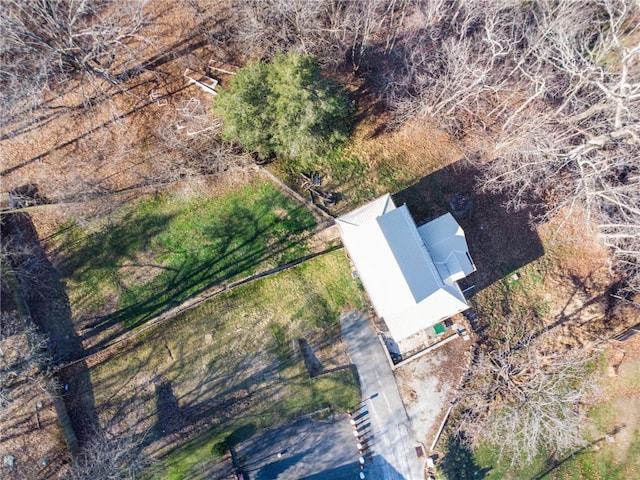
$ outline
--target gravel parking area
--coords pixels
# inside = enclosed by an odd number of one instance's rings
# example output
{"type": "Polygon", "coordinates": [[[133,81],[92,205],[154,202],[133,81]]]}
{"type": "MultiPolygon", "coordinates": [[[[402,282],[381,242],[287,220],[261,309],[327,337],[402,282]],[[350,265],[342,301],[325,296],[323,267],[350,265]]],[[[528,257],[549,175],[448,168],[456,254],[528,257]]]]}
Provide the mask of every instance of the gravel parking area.
{"type": "Polygon", "coordinates": [[[396,379],[400,393],[412,426],[416,433],[417,437],[426,447],[427,455],[440,425],[450,405],[457,395],[457,389],[466,370],[471,342],[459,337],[441,348],[410,362],[395,370],[396,379]]]}

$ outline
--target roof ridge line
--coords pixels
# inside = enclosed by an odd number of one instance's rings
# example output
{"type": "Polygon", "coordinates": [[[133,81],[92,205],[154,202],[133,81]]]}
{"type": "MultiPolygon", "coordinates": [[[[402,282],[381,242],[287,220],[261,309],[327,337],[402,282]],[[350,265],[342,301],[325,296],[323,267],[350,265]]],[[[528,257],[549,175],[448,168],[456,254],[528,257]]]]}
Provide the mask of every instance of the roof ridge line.
{"type": "Polygon", "coordinates": [[[407,207],[405,202],[400,208],[403,216],[410,226],[414,226],[410,230],[413,237],[417,240],[424,257],[427,261],[427,265],[429,269],[439,285],[437,286],[441,287],[444,285],[444,282],[439,272],[438,272],[432,257],[428,250],[424,241],[417,230],[417,226],[407,207]]]}

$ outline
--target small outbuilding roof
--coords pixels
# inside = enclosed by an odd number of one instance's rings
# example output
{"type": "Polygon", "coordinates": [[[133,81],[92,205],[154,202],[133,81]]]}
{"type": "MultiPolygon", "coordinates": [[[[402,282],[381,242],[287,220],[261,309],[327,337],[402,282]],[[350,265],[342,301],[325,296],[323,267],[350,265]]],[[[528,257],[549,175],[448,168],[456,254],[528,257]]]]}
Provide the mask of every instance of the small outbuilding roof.
{"type": "Polygon", "coordinates": [[[388,194],[337,219],[344,244],[359,274],[363,284],[378,315],[384,319],[393,337],[398,340],[409,336],[469,307],[456,281],[474,271],[475,267],[469,255],[464,233],[453,217],[449,213],[418,228],[405,204],[397,208],[388,194]]]}

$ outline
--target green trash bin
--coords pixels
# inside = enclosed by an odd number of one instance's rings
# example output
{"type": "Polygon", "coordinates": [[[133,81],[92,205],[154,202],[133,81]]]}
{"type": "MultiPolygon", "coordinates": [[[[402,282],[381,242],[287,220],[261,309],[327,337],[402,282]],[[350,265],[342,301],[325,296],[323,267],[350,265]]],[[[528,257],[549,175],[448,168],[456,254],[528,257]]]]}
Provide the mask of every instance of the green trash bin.
{"type": "Polygon", "coordinates": [[[436,335],[440,335],[444,334],[445,330],[445,327],[443,323],[439,323],[433,326],[436,335]]]}

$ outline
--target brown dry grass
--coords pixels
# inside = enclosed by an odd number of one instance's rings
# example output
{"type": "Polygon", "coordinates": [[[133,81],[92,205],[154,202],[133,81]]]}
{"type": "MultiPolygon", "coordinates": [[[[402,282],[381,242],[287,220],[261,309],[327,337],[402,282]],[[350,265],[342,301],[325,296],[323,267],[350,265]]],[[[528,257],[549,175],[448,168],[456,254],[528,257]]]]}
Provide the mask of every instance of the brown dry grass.
{"type": "Polygon", "coordinates": [[[608,254],[606,250],[597,240],[597,227],[581,211],[564,212],[555,219],[540,228],[540,233],[543,237],[549,253],[553,255],[558,264],[558,274],[573,275],[583,278],[593,275],[597,272],[607,273],[607,266],[608,254]]]}
{"type": "MultiPolygon", "coordinates": [[[[384,193],[394,193],[405,188],[417,180],[451,164],[462,156],[462,152],[448,134],[429,121],[421,121],[404,125],[397,130],[386,130],[386,116],[364,116],[356,127],[350,143],[343,153],[342,158],[348,165],[345,170],[351,169],[352,174],[341,172],[326,177],[327,188],[339,192],[344,200],[331,209],[333,214],[339,215],[384,193]]],[[[361,102],[372,102],[366,96],[361,102]]],[[[366,105],[361,105],[362,109],[366,110],[366,105]]]]}
{"type": "Polygon", "coordinates": [[[429,174],[451,163],[460,157],[462,152],[447,134],[430,121],[422,121],[406,124],[396,131],[387,131],[377,134],[377,130],[384,126],[374,118],[360,124],[356,130],[351,148],[354,153],[358,155],[362,162],[375,171],[391,166],[401,168],[412,178],[419,178],[429,174]]]}
{"type": "MultiPolygon", "coordinates": [[[[141,63],[155,61],[157,65],[150,68],[124,85],[124,90],[103,84],[98,87],[109,93],[106,98],[100,99],[87,106],[81,106],[92,95],[79,84],[67,85],[66,93],[52,92],[45,99],[46,106],[43,112],[48,118],[23,131],[30,119],[20,115],[3,133],[18,132],[0,142],[3,176],[2,189],[8,191],[25,184],[37,184],[41,194],[53,202],[89,194],[101,194],[118,191],[166,177],[171,160],[158,143],[157,131],[162,122],[176,122],[176,111],[192,98],[200,102],[205,111],[209,110],[213,97],[188,84],[182,73],[187,67],[204,72],[207,60],[216,54],[200,44],[194,36],[198,26],[192,12],[181,3],[152,0],[145,7],[150,18],[154,19],[146,34],[150,40],[141,56],[141,63]],[[162,106],[150,98],[151,91],[161,94],[166,105],[162,106]]],[[[46,223],[60,224],[69,214],[91,213],[91,207],[71,205],[41,216],[44,235],[51,230],[46,223]]],[[[109,198],[110,203],[127,201],[127,197],[118,196],[109,198]]]]}
{"type": "Polygon", "coordinates": [[[620,331],[631,319],[615,319],[611,314],[611,305],[615,303],[610,296],[609,288],[616,279],[610,270],[607,250],[598,242],[594,226],[580,213],[573,212],[572,216],[561,216],[542,226],[539,231],[544,243],[550,269],[544,281],[544,297],[550,307],[548,322],[561,321],[554,329],[554,335],[548,335],[548,341],[564,347],[578,344],[585,345],[594,345],[620,331]]]}
{"type": "MultiPolygon", "coordinates": [[[[62,479],[66,473],[69,458],[62,430],[50,394],[34,383],[30,385],[27,375],[39,375],[37,369],[32,368],[28,373],[24,373],[26,385],[19,385],[11,390],[12,401],[8,406],[0,408],[0,458],[4,460],[5,455],[14,457],[15,463],[13,470],[0,465],[1,477],[8,480],[20,480],[26,478],[39,478],[62,479]]],[[[11,331],[15,328],[23,328],[32,320],[22,314],[16,306],[22,302],[3,275],[2,284],[2,301],[3,313],[12,312],[16,314],[2,315],[3,330],[11,331]]],[[[15,364],[17,358],[11,356],[12,352],[17,354],[18,349],[28,348],[28,341],[25,334],[16,334],[7,338],[0,353],[1,361],[8,365],[15,364]]]]}

